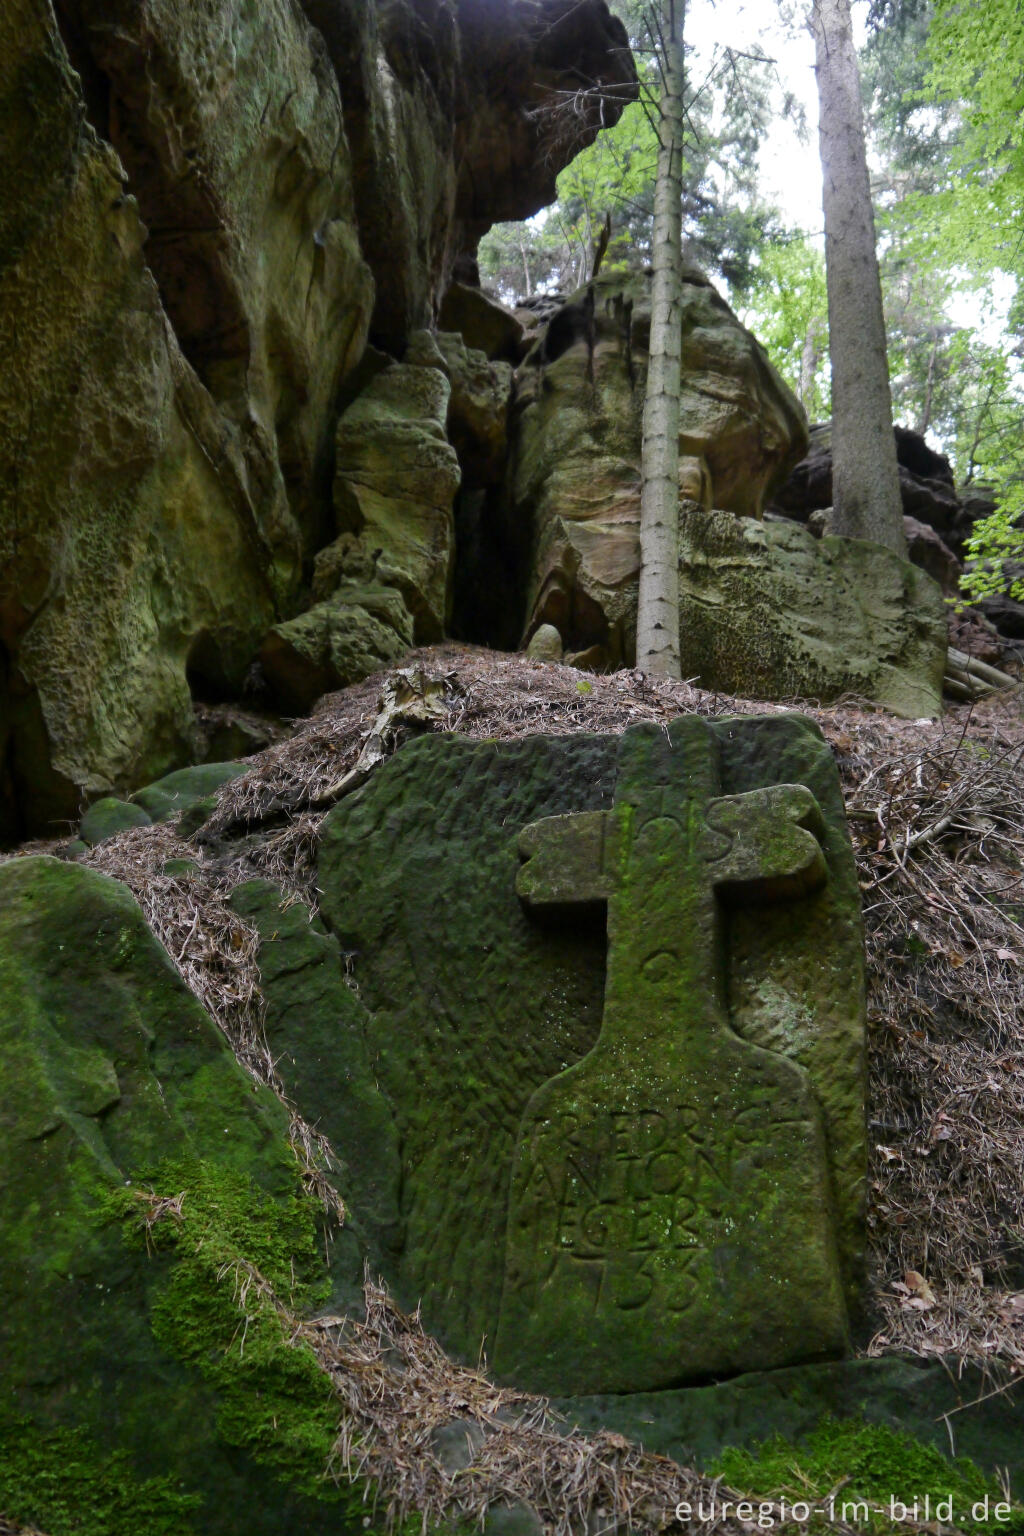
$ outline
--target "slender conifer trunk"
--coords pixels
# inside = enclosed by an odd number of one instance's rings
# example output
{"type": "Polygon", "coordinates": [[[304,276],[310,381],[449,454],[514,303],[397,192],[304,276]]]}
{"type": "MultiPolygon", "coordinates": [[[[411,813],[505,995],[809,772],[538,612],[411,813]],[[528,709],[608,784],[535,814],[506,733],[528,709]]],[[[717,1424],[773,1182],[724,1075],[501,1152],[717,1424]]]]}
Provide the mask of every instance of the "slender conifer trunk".
{"type": "Polygon", "coordinates": [[[653,228],[652,315],[648,374],[643,421],[641,518],[641,559],[637,630],[637,666],[641,671],[678,679],[680,675],[679,622],[679,450],[681,322],[681,222],[683,130],[683,41],[685,0],[657,0],[656,13],[660,22],[658,48],[662,74],[659,116],[659,146],[653,228]]]}
{"type": "Polygon", "coordinates": [[[849,0],[813,0],[809,22],[815,41],[819,107],[819,138],[822,169],[833,410],[833,528],[838,535],[872,540],[906,556],[887,361],[887,350],[857,62],[851,27],[849,0]]]}

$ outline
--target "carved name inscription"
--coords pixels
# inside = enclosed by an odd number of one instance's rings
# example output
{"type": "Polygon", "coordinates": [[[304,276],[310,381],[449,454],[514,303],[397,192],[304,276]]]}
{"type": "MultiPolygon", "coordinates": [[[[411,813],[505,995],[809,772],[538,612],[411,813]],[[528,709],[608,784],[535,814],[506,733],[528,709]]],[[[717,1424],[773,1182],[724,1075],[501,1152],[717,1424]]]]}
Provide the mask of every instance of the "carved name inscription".
{"type": "MultiPolygon", "coordinates": [[[[607,1305],[629,1311],[652,1302],[678,1313],[693,1309],[707,1284],[700,1267],[728,1239],[738,1164],[763,1144],[766,1130],[788,1124],[772,1111],[766,1090],[754,1090],[731,1124],[709,1137],[705,1114],[697,1103],[675,1102],[656,1109],[610,1110],[585,1123],[573,1112],[564,1112],[556,1123],[535,1126],[522,1177],[518,1218],[523,1227],[550,1240],[535,1247],[533,1264],[506,1277],[528,1306],[561,1266],[588,1265],[586,1283],[596,1308],[607,1305]]],[[[804,1121],[788,1122],[800,1140],[812,1129],[804,1121]]]]}
{"type": "Polygon", "coordinates": [[[520,896],[538,913],[607,901],[609,954],[602,1034],[589,1055],[537,1090],[524,1116],[511,1178],[506,1271],[494,1366],[539,1391],[635,1391],[742,1369],[843,1352],[846,1325],[833,1240],[819,1115],[804,1074],[794,1062],[743,1041],[728,1027],[722,898],[796,899],[828,877],[817,837],[818,808],[806,788],[784,785],[724,799],[718,793],[716,741],[702,720],[683,719],[666,732],[641,726],[623,737],[614,810],[536,823],[521,836],[520,896]]]}

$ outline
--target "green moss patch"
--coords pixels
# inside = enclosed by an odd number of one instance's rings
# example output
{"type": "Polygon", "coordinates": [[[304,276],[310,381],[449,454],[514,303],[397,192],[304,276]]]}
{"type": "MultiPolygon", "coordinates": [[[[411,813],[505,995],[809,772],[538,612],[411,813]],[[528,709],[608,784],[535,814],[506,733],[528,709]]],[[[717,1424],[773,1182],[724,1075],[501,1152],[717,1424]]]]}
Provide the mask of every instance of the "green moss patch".
{"type": "Polygon", "coordinates": [[[28,1419],[0,1415],[0,1513],[10,1520],[43,1526],[50,1536],[154,1536],[180,1536],[197,1528],[192,1518],[202,1508],[202,1496],[180,1491],[171,1478],[159,1477],[138,1482],[129,1456],[122,1451],[103,1456],[82,1429],[42,1428],[28,1419]]]}
{"type": "Polygon", "coordinates": [[[1024,1531],[1024,1508],[1008,1502],[1002,1488],[966,1458],[951,1460],[905,1433],[859,1419],[841,1420],[826,1418],[808,1435],[795,1443],[777,1436],[747,1449],[725,1449],[709,1467],[709,1472],[755,1502],[785,1500],[787,1505],[808,1504],[811,1514],[809,1529],[826,1529],[832,1515],[869,1532],[884,1533],[936,1519],[966,1531],[996,1531],[1014,1536],[1024,1531]]]}
{"type": "Polygon", "coordinates": [[[155,1340],[167,1353],[195,1369],[216,1392],[218,1430],[227,1443],[244,1450],[297,1490],[323,1501],[338,1502],[347,1494],[323,1474],[337,1433],[339,1409],[329,1381],[307,1345],[290,1343],[278,1304],[294,1315],[325,1301],[328,1290],[318,1239],[317,1208],[297,1183],[293,1196],[269,1198],[244,1175],[205,1160],[165,1164],[149,1183],[149,1192],[122,1190],[112,1196],[108,1206],[125,1218],[128,1240],[171,1254],[171,1262],[155,1289],[150,1315],[155,1340]]]}

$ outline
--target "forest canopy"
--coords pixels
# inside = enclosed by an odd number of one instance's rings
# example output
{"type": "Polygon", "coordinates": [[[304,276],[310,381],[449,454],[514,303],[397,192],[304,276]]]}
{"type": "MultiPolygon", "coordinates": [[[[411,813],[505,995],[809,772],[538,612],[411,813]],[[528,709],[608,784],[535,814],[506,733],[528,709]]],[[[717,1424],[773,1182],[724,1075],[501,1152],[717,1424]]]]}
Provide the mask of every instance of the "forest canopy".
{"type": "MultiPolygon", "coordinates": [[[[1017,0],[854,0],[895,422],[922,434],[951,460],[960,488],[990,496],[998,510],[976,525],[974,561],[963,579],[968,596],[1002,589],[1024,598],[1024,372],[1024,10],[1017,0]]],[[[687,13],[686,137],[681,212],[686,253],[718,281],[815,421],[830,416],[829,333],[821,225],[792,217],[790,199],[765,193],[779,122],[794,124],[810,139],[805,87],[793,62],[802,45],[806,5],[780,0],[769,37],[762,26],[766,9],[692,0],[687,13]],[[697,47],[712,26],[720,41],[697,47]]],[[[557,204],[530,222],[495,227],[480,245],[481,278],[508,303],[550,292],[572,293],[589,278],[597,231],[610,213],[613,233],[604,264],[648,265],[656,163],[657,48],[643,0],[614,0],[634,47],[642,83],[641,98],[560,176],[557,204]]]]}

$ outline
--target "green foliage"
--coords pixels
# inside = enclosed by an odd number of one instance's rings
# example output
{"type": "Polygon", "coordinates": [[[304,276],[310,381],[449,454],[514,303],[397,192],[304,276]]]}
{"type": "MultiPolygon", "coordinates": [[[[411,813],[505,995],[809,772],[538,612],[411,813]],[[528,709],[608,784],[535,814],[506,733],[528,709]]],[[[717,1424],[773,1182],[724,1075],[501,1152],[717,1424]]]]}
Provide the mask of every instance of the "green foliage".
{"type": "Polygon", "coordinates": [[[961,102],[962,128],[952,160],[953,178],[939,210],[944,235],[953,244],[955,257],[973,265],[980,261],[1019,274],[1024,259],[1020,239],[1021,217],[1024,205],[1024,14],[1018,0],[936,0],[928,43],[931,67],[926,86],[940,101],[961,102]]]}
{"type": "Polygon", "coordinates": [[[830,372],[828,364],[828,314],[824,256],[818,247],[805,238],[768,242],[759,252],[740,317],[764,345],[777,369],[799,397],[811,421],[826,419],[830,414],[830,372]]]}
{"type": "Polygon", "coordinates": [[[995,271],[1009,273],[1018,284],[1024,276],[1024,245],[1019,237],[1024,204],[1024,81],[1024,14],[1016,0],[935,0],[934,5],[918,4],[904,27],[877,30],[868,51],[876,86],[872,118],[887,170],[880,189],[882,213],[889,236],[914,262],[950,276],[958,289],[989,284],[995,271]]]}
{"type": "Polygon", "coordinates": [[[0,1415],[0,1514],[10,1520],[40,1526],[51,1536],[154,1536],[183,1536],[197,1529],[193,1519],[203,1503],[202,1497],[180,1491],[168,1477],[138,1481],[128,1455],[119,1451],[105,1456],[81,1429],[46,1428],[21,1417],[0,1415]]]}
{"type": "Polygon", "coordinates": [[[967,542],[968,559],[973,563],[961,578],[961,590],[970,599],[977,600],[994,594],[1005,593],[1018,601],[1024,602],[1024,488],[1017,486],[1012,493],[994,513],[976,523],[967,542]]]}
{"type": "Polygon", "coordinates": [[[871,0],[872,33],[862,62],[865,93],[880,171],[875,186],[895,419],[938,438],[964,486],[984,479],[1000,504],[997,514],[976,525],[967,553],[973,564],[960,583],[966,597],[976,599],[1001,590],[1023,595],[1015,564],[1024,558],[1024,450],[1019,425],[1024,404],[1024,382],[1011,336],[995,345],[993,317],[984,313],[996,271],[1006,270],[1019,280],[1024,271],[1019,225],[1024,202],[1024,131],[1021,121],[1024,20],[1016,0],[871,0]],[[978,324],[963,325],[964,297],[975,291],[978,324]]]}
{"type": "Polygon", "coordinates": [[[894,1529],[889,1513],[892,1498],[908,1507],[929,1497],[933,1508],[938,1500],[952,1498],[956,1524],[963,1528],[1009,1533],[1024,1532],[1021,1507],[1016,1505],[1009,1519],[971,1524],[970,1510],[988,1497],[991,1509],[1006,1498],[1000,1488],[967,1459],[951,1460],[905,1433],[859,1419],[825,1419],[796,1445],[777,1436],[750,1449],[728,1449],[708,1468],[712,1475],[721,1476],[730,1487],[755,1499],[781,1499],[826,1505],[831,1492],[837,1488],[836,1509],[866,1501],[872,1512],[867,1522],[858,1516],[857,1527],[879,1533],[894,1529]]]}

